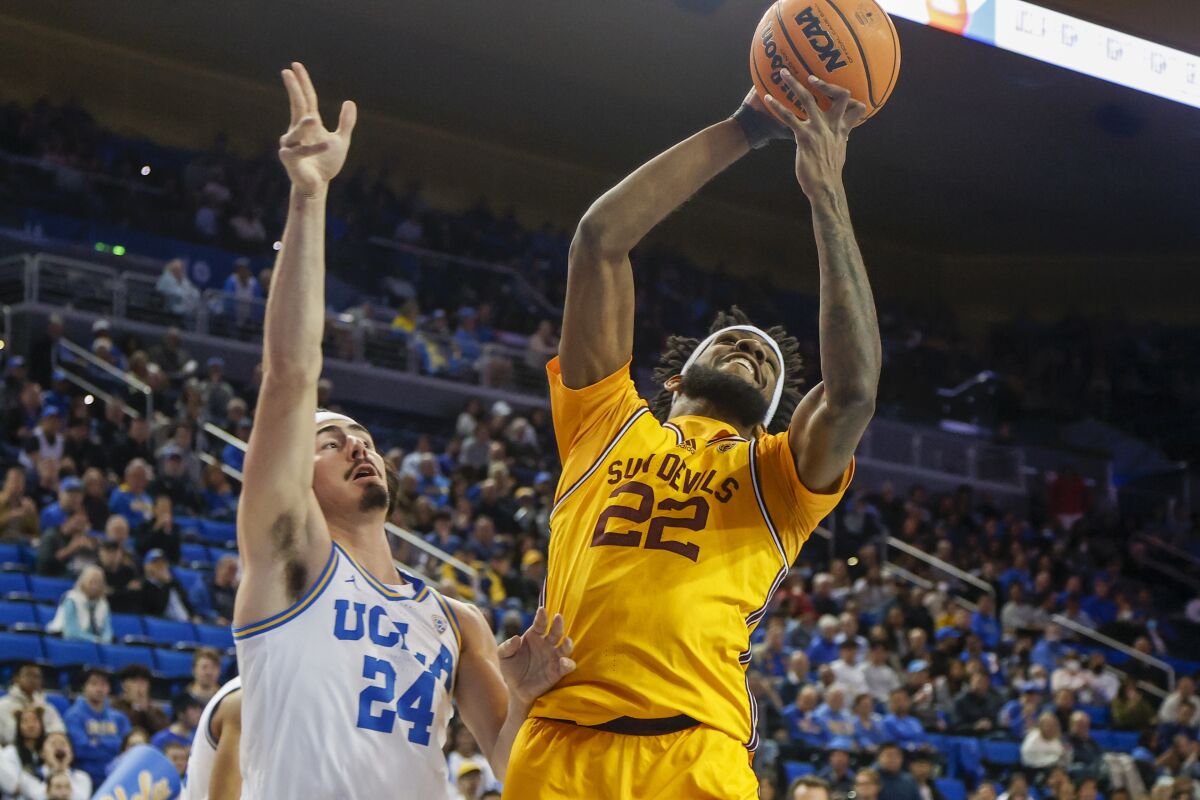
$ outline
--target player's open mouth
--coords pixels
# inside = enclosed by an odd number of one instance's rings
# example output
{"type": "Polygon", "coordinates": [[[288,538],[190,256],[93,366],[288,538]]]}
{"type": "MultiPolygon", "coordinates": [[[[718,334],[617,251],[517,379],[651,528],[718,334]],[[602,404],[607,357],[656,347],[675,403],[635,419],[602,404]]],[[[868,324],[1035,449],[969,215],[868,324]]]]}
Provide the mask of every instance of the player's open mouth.
{"type": "Polygon", "coordinates": [[[357,481],[361,479],[373,477],[379,477],[378,471],[372,466],[368,464],[363,464],[353,470],[351,478],[352,481],[357,481]]]}
{"type": "Polygon", "coordinates": [[[739,354],[728,357],[726,360],[727,363],[733,363],[743,367],[751,376],[755,384],[759,383],[759,378],[757,366],[750,358],[744,355],[739,354]]]}

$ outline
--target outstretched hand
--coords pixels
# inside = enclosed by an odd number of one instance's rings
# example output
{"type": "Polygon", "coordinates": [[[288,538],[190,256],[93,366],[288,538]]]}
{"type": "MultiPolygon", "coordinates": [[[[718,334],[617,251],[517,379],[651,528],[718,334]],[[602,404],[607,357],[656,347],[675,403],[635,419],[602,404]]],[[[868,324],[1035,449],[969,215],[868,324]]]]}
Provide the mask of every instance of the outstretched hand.
{"type": "Polygon", "coordinates": [[[573,649],[573,643],[570,637],[564,637],[564,622],[561,614],[556,614],[549,624],[545,607],[539,607],[531,626],[523,635],[513,637],[499,645],[498,650],[501,672],[511,694],[521,703],[529,705],[575,668],[575,662],[569,657],[573,649]]]}
{"type": "Polygon", "coordinates": [[[769,94],[766,98],[767,107],[792,131],[797,144],[796,171],[797,180],[810,199],[823,189],[839,185],[846,156],[847,141],[851,130],[866,117],[868,110],[865,104],[853,98],[849,90],[809,75],[808,82],[813,89],[827,95],[831,102],[828,110],[822,109],[816,96],[785,68],[779,73],[798,99],[807,117],[803,121],[788,107],[769,94]]]}
{"type": "Polygon", "coordinates": [[[305,196],[313,196],[323,192],[344,164],[357,116],[357,110],[353,101],[345,101],[341,108],[337,130],[331,132],[325,128],[321,121],[316,92],[305,67],[298,62],[293,62],[291,68],[282,70],[282,78],[288,93],[291,113],[289,130],[280,138],[279,156],[296,191],[305,196]]]}

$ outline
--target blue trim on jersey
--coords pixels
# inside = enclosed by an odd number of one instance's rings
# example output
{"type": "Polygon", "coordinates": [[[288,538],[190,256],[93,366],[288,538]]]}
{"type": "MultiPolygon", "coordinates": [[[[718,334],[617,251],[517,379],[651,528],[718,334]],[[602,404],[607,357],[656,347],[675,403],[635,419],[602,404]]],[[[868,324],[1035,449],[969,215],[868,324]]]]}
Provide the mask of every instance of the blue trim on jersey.
{"type": "Polygon", "coordinates": [[[287,609],[263,620],[249,625],[232,628],[235,640],[241,641],[279,627],[298,616],[320,596],[328,586],[337,564],[339,548],[334,543],[328,561],[314,584],[308,592],[287,609]]]}
{"type": "Polygon", "coordinates": [[[335,542],[334,546],[364,578],[370,586],[386,599],[391,600],[420,602],[432,591],[420,580],[406,574],[397,569],[397,573],[401,578],[413,587],[413,596],[409,597],[389,587],[360,565],[348,552],[335,542]]]}
{"type": "Polygon", "coordinates": [[[449,617],[451,629],[454,634],[461,653],[462,647],[462,642],[461,627],[459,622],[455,613],[447,601],[437,592],[431,590],[430,594],[447,615],[449,617]]]}

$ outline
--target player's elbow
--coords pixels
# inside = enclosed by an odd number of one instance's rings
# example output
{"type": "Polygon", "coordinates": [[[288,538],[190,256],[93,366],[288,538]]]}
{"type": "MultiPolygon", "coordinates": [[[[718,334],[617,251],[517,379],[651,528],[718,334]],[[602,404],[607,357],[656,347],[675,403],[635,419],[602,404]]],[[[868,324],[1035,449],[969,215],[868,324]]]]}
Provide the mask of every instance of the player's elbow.
{"type": "Polygon", "coordinates": [[[602,263],[616,259],[626,254],[631,248],[622,241],[614,227],[606,218],[603,212],[594,205],[584,215],[577,228],[570,247],[570,261],[577,262],[602,263]]]}
{"type": "Polygon", "coordinates": [[[860,425],[865,426],[874,416],[876,409],[876,392],[871,386],[849,387],[836,393],[830,393],[827,386],[825,401],[827,414],[841,422],[856,426],[860,425]]]}

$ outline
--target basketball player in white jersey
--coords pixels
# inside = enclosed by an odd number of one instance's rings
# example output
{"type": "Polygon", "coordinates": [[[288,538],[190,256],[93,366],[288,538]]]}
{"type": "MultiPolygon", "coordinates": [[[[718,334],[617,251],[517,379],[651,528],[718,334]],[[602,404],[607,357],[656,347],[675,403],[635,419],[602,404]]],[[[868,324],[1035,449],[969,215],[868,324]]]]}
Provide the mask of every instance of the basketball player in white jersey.
{"type": "Polygon", "coordinates": [[[241,795],[241,777],[239,763],[239,750],[241,731],[241,677],[237,676],[224,684],[207,704],[198,723],[192,743],[182,790],[178,800],[238,800],[241,795]]]}
{"type": "Polygon", "coordinates": [[[534,699],[574,667],[560,617],[549,623],[540,610],[531,629],[498,647],[482,614],[474,607],[448,599],[394,567],[383,527],[392,495],[384,462],[367,429],[346,416],[315,412],[324,325],[324,243],[327,188],[343,165],[357,115],[353,103],[342,104],[338,129],[330,133],[321,123],[315,90],[303,66],[296,64],[282,73],[291,104],[291,127],[281,139],[280,156],[291,181],[288,217],[271,285],[265,319],[262,385],[246,457],[237,531],[245,574],[235,604],[234,633],[243,684],[241,762],[244,799],[444,798],[449,791],[443,747],[453,702],[498,776],[504,776],[512,742],[534,699]]]}

